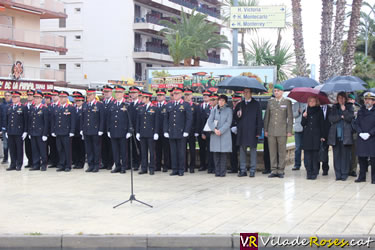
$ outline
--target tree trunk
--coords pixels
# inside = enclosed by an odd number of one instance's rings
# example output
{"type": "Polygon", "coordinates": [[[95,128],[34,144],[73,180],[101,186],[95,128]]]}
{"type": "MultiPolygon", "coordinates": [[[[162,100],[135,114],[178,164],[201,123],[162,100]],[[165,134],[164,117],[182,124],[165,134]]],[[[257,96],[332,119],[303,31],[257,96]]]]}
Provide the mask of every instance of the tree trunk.
{"type": "Polygon", "coordinates": [[[200,57],[195,57],[193,58],[194,60],[193,66],[200,66],[200,57]]]}
{"type": "Polygon", "coordinates": [[[184,66],[189,66],[189,67],[193,65],[191,65],[192,61],[192,58],[191,57],[189,58],[185,58],[184,61],[184,66]]]}
{"type": "Polygon", "coordinates": [[[320,56],[320,75],[319,79],[320,83],[324,83],[330,76],[329,69],[331,59],[330,54],[331,45],[332,41],[332,31],[333,9],[333,0],[322,0],[322,16],[321,35],[321,39],[320,43],[321,47],[320,56]]]}
{"type": "Polygon", "coordinates": [[[345,10],[346,0],[337,0],[336,7],[336,16],[335,20],[334,37],[332,46],[331,51],[331,61],[330,68],[329,77],[334,76],[340,75],[341,74],[342,64],[342,48],[343,40],[344,28],[345,14],[346,16],[345,10]]]}
{"type": "Polygon", "coordinates": [[[248,59],[246,55],[245,37],[245,35],[246,31],[244,30],[239,31],[241,32],[241,48],[244,61],[244,65],[248,65],[248,59]]]}
{"type": "Polygon", "coordinates": [[[277,31],[277,42],[275,46],[275,53],[274,53],[275,55],[278,54],[279,49],[280,50],[282,38],[281,33],[282,33],[282,29],[280,28],[278,28],[277,31]]]}
{"type": "Polygon", "coordinates": [[[342,75],[350,75],[352,72],[353,67],[354,63],[354,56],[356,48],[356,44],[358,31],[358,28],[360,20],[360,11],[362,4],[362,0],[353,0],[352,6],[352,10],[349,29],[347,42],[347,46],[346,50],[344,54],[344,59],[342,75]]]}
{"type": "Polygon", "coordinates": [[[293,37],[295,50],[296,64],[296,72],[297,76],[307,76],[307,68],[306,64],[305,53],[303,37],[302,22],[301,11],[301,0],[292,0],[292,5],[293,27],[293,37]]]}

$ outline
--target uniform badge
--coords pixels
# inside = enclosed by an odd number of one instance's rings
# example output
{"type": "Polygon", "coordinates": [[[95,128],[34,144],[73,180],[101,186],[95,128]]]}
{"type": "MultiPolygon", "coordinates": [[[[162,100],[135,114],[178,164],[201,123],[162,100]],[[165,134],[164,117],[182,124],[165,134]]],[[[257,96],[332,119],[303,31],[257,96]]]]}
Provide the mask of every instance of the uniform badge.
{"type": "Polygon", "coordinates": [[[18,108],[17,111],[18,114],[22,113],[22,109],[20,108],[18,108]]]}
{"type": "Polygon", "coordinates": [[[124,112],[127,110],[125,105],[119,110],[122,110],[124,112]]]}
{"type": "Polygon", "coordinates": [[[180,110],[184,110],[184,106],[182,104],[179,108],[180,110]]]}
{"type": "Polygon", "coordinates": [[[64,115],[70,115],[71,114],[68,109],[65,109],[64,115]]]}
{"type": "Polygon", "coordinates": [[[42,110],[40,110],[36,113],[40,115],[43,113],[42,110]]]}
{"type": "Polygon", "coordinates": [[[97,112],[98,110],[96,105],[95,107],[94,105],[93,112],[97,112]]]}

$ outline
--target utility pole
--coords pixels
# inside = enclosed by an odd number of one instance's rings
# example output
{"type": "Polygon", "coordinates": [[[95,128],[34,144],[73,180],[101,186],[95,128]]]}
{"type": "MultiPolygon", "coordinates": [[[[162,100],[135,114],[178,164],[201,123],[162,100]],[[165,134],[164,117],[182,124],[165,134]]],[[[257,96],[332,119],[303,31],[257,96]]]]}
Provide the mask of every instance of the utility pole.
{"type": "MultiPolygon", "coordinates": [[[[238,29],[236,28],[234,29],[233,30],[233,41],[232,48],[233,46],[232,53],[232,66],[238,66],[238,29]]],[[[233,0],[233,6],[238,6],[238,0],[233,0]]]]}

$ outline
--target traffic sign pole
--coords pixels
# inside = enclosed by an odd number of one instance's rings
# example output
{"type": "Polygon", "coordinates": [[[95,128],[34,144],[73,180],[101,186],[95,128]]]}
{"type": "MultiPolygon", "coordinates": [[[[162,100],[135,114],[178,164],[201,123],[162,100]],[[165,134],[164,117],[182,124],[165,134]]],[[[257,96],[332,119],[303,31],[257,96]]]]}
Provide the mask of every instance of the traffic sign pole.
{"type": "MultiPolygon", "coordinates": [[[[232,66],[238,66],[238,29],[232,29],[233,33],[233,37],[232,46],[233,47],[232,52],[232,66]]],[[[233,0],[233,6],[238,6],[238,0],[233,0]]]]}

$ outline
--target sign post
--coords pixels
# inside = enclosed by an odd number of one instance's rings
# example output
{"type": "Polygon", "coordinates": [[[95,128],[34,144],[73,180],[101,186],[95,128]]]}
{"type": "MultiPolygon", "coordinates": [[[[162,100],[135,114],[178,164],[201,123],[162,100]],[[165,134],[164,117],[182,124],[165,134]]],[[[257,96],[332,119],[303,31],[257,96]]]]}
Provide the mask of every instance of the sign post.
{"type": "Polygon", "coordinates": [[[239,6],[237,7],[231,7],[230,22],[230,27],[233,29],[237,29],[242,28],[246,29],[259,28],[285,28],[286,10],[285,6],[239,6]]]}

